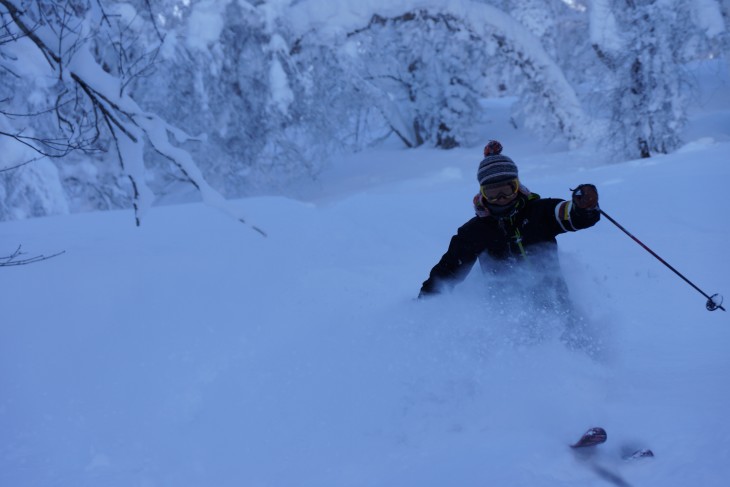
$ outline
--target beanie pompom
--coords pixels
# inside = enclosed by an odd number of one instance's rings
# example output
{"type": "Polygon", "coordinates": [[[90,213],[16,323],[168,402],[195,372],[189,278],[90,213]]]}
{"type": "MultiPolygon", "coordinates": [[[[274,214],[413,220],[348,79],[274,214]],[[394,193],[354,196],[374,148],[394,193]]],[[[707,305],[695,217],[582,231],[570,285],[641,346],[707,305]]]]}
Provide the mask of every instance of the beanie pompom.
{"type": "Polygon", "coordinates": [[[483,152],[484,157],[491,155],[498,155],[502,153],[503,148],[502,144],[498,141],[494,140],[490,140],[485,146],[483,152]]]}

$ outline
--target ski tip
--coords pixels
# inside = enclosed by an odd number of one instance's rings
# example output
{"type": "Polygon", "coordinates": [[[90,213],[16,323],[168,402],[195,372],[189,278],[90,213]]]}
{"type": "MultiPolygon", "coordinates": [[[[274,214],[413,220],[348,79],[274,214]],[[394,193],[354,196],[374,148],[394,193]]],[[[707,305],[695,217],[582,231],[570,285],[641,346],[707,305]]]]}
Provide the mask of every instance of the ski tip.
{"type": "Polygon", "coordinates": [[[603,443],[607,440],[607,435],[606,430],[600,427],[594,427],[587,430],[579,440],[575,444],[571,445],[570,444],[571,448],[580,448],[592,446],[597,445],[603,443]]]}
{"type": "Polygon", "coordinates": [[[625,460],[635,460],[645,458],[650,458],[655,456],[652,450],[645,448],[637,450],[630,454],[624,457],[625,460]]]}

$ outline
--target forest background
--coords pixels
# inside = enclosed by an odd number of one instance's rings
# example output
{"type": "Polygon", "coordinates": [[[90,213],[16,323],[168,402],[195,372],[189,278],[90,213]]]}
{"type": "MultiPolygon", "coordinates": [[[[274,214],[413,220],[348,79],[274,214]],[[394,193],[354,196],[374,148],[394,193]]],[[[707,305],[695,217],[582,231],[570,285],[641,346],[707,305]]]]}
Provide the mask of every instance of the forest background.
{"type": "Polygon", "coordinates": [[[730,5],[728,0],[459,0],[361,1],[285,0],[263,1],[225,0],[129,0],[0,0],[0,184],[0,219],[6,220],[82,211],[135,208],[137,223],[152,204],[203,200],[226,207],[225,199],[283,194],[295,197],[339,156],[381,146],[454,148],[479,145],[486,136],[476,130],[487,98],[516,97],[510,123],[529,130],[543,141],[585,151],[595,165],[671,152],[681,145],[680,135],[693,100],[689,62],[728,56],[730,5]]]}

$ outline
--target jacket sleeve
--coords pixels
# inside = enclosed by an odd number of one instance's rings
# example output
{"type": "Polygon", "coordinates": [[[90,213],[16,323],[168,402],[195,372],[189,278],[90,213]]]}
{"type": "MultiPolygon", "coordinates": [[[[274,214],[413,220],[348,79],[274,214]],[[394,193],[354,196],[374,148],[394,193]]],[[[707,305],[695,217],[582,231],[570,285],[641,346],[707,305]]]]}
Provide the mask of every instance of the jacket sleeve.
{"type": "Polygon", "coordinates": [[[590,227],[594,225],[600,220],[600,211],[597,209],[582,209],[577,206],[571,201],[566,201],[554,199],[544,200],[555,202],[554,209],[554,218],[558,228],[558,233],[572,232],[590,227]]]}
{"type": "Polygon", "coordinates": [[[419,297],[437,294],[445,287],[450,288],[465,279],[479,255],[485,249],[484,238],[479,238],[480,219],[475,217],[457,230],[457,234],[452,237],[447,251],[432,269],[428,278],[422,285],[419,297]]]}

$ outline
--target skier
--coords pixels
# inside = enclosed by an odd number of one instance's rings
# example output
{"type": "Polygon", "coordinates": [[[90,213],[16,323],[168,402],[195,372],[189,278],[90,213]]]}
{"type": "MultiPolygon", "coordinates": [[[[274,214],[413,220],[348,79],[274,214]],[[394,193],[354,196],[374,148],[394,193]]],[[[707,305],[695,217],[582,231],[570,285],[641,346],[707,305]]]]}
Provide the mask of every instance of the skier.
{"type": "Polygon", "coordinates": [[[453,236],[447,251],[433,268],[420,290],[419,299],[436,295],[464,280],[478,258],[482,269],[489,277],[488,282],[490,294],[508,298],[531,299],[537,307],[563,315],[572,314],[567,287],[561,276],[558,259],[556,235],[593,226],[600,218],[597,189],[593,184],[581,184],[574,190],[570,201],[542,197],[529,191],[519,180],[517,167],[512,159],[502,154],[502,145],[497,141],[489,141],[484,150],[484,158],[479,165],[477,176],[481,191],[473,198],[476,216],[459,228],[457,234],[453,236]]]}

